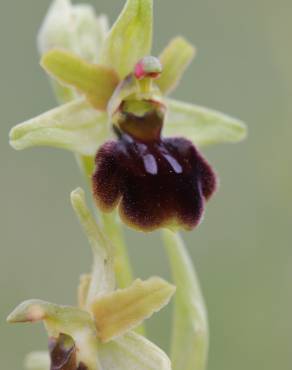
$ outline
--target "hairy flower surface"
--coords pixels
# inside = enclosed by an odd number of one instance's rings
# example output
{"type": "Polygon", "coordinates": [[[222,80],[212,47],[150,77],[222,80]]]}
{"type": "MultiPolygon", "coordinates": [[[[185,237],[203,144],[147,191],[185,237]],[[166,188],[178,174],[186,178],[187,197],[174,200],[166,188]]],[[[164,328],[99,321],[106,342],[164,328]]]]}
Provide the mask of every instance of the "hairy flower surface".
{"type": "Polygon", "coordinates": [[[55,0],[40,34],[39,45],[43,55],[41,64],[52,77],[63,102],[65,93],[71,92],[71,102],[13,128],[10,134],[11,145],[17,149],[45,145],[70,149],[88,162],[93,161],[96,155],[96,167],[93,177],[93,190],[97,205],[105,211],[111,211],[118,205],[123,220],[129,225],[142,230],[153,230],[159,227],[180,227],[190,229],[197,225],[202,215],[205,201],[210,198],[216,186],[215,175],[206,161],[194,146],[220,142],[232,142],[240,140],[245,136],[245,127],[240,121],[208,109],[166,98],[167,94],[173,91],[195,53],[194,48],[182,37],[174,38],[158,58],[151,57],[152,31],[152,0],[128,0],[119,18],[106,35],[107,23],[104,18],[96,18],[90,7],[73,9],[68,0],[55,0]],[[85,16],[88,20],[86,28],[82,27],[85,16]],[[108,141],[115,133],[117,141],[108,141]],[[72,29],[72,34],[63,30],[72,29]],[[96,36],[96,45],[91,41],[96,36]],[[54,29],[54,21],[59,26],[54,29]]]}

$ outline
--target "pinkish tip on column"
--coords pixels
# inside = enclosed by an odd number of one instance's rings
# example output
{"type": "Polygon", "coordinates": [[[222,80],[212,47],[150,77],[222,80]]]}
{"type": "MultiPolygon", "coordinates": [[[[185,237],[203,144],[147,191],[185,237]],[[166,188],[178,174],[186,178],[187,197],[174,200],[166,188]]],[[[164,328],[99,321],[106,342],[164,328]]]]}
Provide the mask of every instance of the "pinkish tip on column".
{"type": "Polygon", "coordinates": [[[155,79],[159,77],[162,71],[162,67],[160,62],[158,58],[151,56],[146,56],[137,63],[134,70],[135,77],[139,80],[140,80],[147,77],[155,79]]]}

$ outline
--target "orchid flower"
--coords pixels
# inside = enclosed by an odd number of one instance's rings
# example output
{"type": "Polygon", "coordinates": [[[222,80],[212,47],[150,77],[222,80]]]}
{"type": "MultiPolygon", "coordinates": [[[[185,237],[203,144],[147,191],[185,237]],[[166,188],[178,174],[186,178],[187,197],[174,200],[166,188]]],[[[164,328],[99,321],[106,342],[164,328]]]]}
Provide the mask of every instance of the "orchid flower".
{"type": "Polygon", "coordinates": [[[157,57],[151,55],[153,32],[153,0],[128,0],[117,20],[110,29],[106,15],[97,16],[90,5],[72,5],[70,0],[54,0],[38,35],[38,45],[41,56],[41,65],[49,75],[59,106],[12,128],[10,135],[10,145],[18,150],[39,146],[46,146],[68,150],[73,153],[90,183],[101,226],[94,220],[85,203],[83,192],[79,189],[71,194],[72,204],[93,248],[94,262],[92,274],[82,276],[78,291],[79,307],[61,306],[38,300],[26,301],[13,311],[8,320],[12,322],[43,321],[49,334],[49,352],[34,352],[27,357],[26,366],[30,370],[205,370],[208,351],[208,320],[203,298],[194,267],[180,236],[174,233],[178,229],[192,230],[201,221],[206,202],[215,193],[218,177],[200,151],[202,146],[226,142],[238,142],[246,136],[246,127],[241,121],[216,111],[191,103],[181,102],[170,97],[195,55],[195,49],[183,36],[175,37],[157,57]],[[120,226],[119,220],[140,231],[151,231],[163,228],[163,239],[169,259],[173,279],[177,289],[171,342],[171,362],[163,351],[133,330],[147,318],[167,304],[176,288],[159,278],[132,281],[131,271],[120,226]],[[120,219],[116,217],[115,208],[119,211],[120,219]]]}
{"type": "Polygon", "coordinates": [[[85,201],[84,193],[80,188],[71,193],[72,205],[86,234],[93,251],[94,262],[92,274],[81,276],[78,294],[79,307],[63,306],[50,303],[40,300],[30,300],[22,303],[8,316],[8,321],[13,323],[22,322],[34,322],[43,321],[49,336],[49,352],[38,352],[30,354],[27,361],[28,368],[32,369],[36,367],[42,370],[55,370],[59,369],[74,370],[170,370],[171,364],[166,354],[154,344],[132,330],[143,321],[166,305],[174,293],[176,287],[157,277],[153,277],[145,281],[137,280],[133,282],[131,286],[124,289],[115,290],[114,260],[113,247],[101,230],[87,207],[85,201]]]}
{"type": "Polygon", "coordinates": [[[153,13],[151,0],[128,0],[120,16],[109,32],[105,36],[106,20],[88,14],[89,8],[70,8],[69,0],[56,0],[40,32],[39,43],[42,54],[41,66],[49,73],[63,97],[64,89],[70,88],[74,100],[13,128],[10,134],[10,143],[16,149],[45,145],[67,149],[92,162],[96,155],[95,166],[91,164],[92,187],[97,206],[104,212],[110,212],[118,206],[120,215],[125,223],[139,230],[150,231],[163,227],[193,229],[200,221],[203,214],[205,201],[209,199],[216,189],[216,177],[211,167],[196,147],[212,143],[240,141],[245,135],[245,127],[240,121],[214,111],[188,103],[179,102],[167,97],[175,88],[195,54],[195,48],[182,37],[175,37],[157,59],[151,56],[153,13]],[[67,31],[59,32],[57,26],[53,27],[54,32],[50,32],[52,22],[59,24],[60,20],[68,23],[67,31]],[[81,27],[85,16],[90,19],[85,30],[81,27]],[[96,43],[91,39],[96,35],[96,43]]]}

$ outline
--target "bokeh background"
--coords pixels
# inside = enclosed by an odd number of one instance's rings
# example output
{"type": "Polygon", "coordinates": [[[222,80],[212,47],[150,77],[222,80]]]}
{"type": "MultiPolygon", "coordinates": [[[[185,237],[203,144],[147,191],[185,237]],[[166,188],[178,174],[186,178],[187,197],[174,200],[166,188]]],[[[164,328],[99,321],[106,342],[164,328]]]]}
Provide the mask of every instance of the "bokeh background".
{"type": "MultiPolygon", "coordinates": [[[[177,98],[211,107],[236,116],[247,122],[249,127],[249,139],[238,145],[224,145],[204,149],[205,153],[220,174],[221,184],[220,191],[209,205],[204,223],[195,232],[183,234],[199,274],[209,311],[211,338],[209,370],[292,370],[292,224],[291,220],[292,178],[291,172],[292,108],[291,102],[292,90],[292,0],[180,0],[159,1],[155,0],[155,55],[176,34],[183,34],[198,47],[198,55],[175,93],[177,98]]],[[[13,370],[21,369],[24,355],[31,350],[46,348],[47,338],[41,325],[10,326],[4,322],[7,315],[21,300],[33,297],[66,304],[75,303],[75,289],[80,273],[89,270],[90,250],[70,207],[69,193],[76,187],[84,184],[70,153],[45,148],[16,152],[8,146],[8,131],[15,124],[53,107],[55,103],[45,75],[39,66],[35,43],[37,32],[50,0],[1,1],[0,26],[0,112],[1,116],[0,137],[0,164],[1,168],[0,215],[0,368],[13,370]]],[[[169,279],[169,271],[158,234],[146,236],[127,230],[127,239],[137,275],[144,278],[156,273],[169,279]]],[[[148,321],[149,336],[164,348],[168,347],[170,319],[170,308],[148,321]]],[[[114,20],[123,5],[123,0],[91,0],[98,12],[106,12],[114,20]]]]}

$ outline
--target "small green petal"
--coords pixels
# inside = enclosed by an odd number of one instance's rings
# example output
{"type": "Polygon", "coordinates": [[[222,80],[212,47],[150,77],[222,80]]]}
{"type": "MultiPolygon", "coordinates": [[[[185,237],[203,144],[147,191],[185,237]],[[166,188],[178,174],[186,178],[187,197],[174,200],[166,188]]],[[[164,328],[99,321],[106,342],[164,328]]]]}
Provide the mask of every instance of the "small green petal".
{"type": "Polygon", "coordinates": [[[89,102],[97,109],[102,110],[106,110],[107,104],[115,89],[118,84],[119,80],[114,70],[106,66],[95,64],[91,64],[74,54],[65,50],[59,49],[52,49],[43,55],[41,62],[42,67],[54,78],[66,85],[72,86],[85,95],[89,102]]]}
{"type": "Polygon", "coordinates": [[[150,54],[152,43],[153,13],[153,0],[128,0],[123,10],[115,24],[114,24],[107,37],[102,51],[101,62],[105,65],[113,67],[118,73],[121,79],[125,78],[126,75],[133,71],[135,64],[143,57],[150,54]]]}
{"type": "Polygon", "coordinates": [[[137,334],[131,332],[113,341],[106,344],[101,344],[98,349],[99,353],[99,358],[102,365],[103,369],[118,370],[171,370],[171,364],[166,354],[158,347],[143,337],[137,334]]]}
{"type": "Polygon", "coordinates": [[[50,359],[49,355],[47,351],[37,351],[39,352],[34,352],[30,353],[26,356],[24,365],[26,370],[49,370],[50,368],[50,359]]]}
{"type": "Polygon", "coordinates": [[[246,137],[247,131],[245,124],[239,120],[213,110],[195,105],[181,102],[170,99],[166,99],[166,103],[168,107],[168,112],[164,132],[164,136],[183,136],[189,139],[199,146],[228,142],[238,142],[242,140],[246,137]]]}
{"type": "Polygon", "coordinates": [[[111,294],[107,294],[99,298],[92,302],[91,309],[96,322],[98,335],[102,342],[107,342],[117,337],[134,328],[140,324],[154,313],[158,311],[168,303],[175,291],[175,287],[171,285],[162,279],[157,277],[153,277],[145,281],[137,280],[128,288],[115,291],[111,294]]]}
{"type": "Polygon", "coordinates": [[[195,49],[188,41],[181,37],[177,37],[171,41],[167,47],[163,51],[159,58],[162,65],[163,71],[160,77],[156,82],[162,93],[168,94],[175,89],[181,78],[186,69],[193,59],[195,55],[195,49]]]}
{"type": "Polygon", "coordinates": [[[173,278],[177,288],[175,303],[172,340],[171,347],[171,358],[173,370],[205,370],[207,361],[208,347],[208,326],[207,315],[203,298],[197,276],[188,253],[180,236],[169,231],[164,231],[163,236],[172,271],[173,278]]]}
{"type": "Polygon", "coordinates": [[[95,155],[97,148],[109,137],[109,131],[107,121],[107,115],[99,112],[94,109],[85,101],[80,99],[51,110],[37,117],[16,126],[10,131],[10,144],[14,149],[19,150],[39,146],[48,146],[66,149],[82,155],[89,156],[95,155]]]}
{"type": "Polygon", "coordinates": [[[91,277],[86,302],[89,306],[93,299],[105,293],[113,291],[115,285],[113,248],[111,244],[99,227],[96,221],[90,212],[86,204],[84,191],[79,188],[71,193],[71,202],[74,210],[85,233],[92,248],[94,259],[93,271],[91,277]]]}
{"type": "Polygon", "coordinates": [[[32,322],[44,321],[49,337],[58,338],[59,334],[65,334],[72,337],[78,349],[78,363],[83,362],[92,370],[99,370],[100,368],[98,363],[97,350],[97,339],[94,324],[89,313],[76,307],[55,305],[51,303],[39,300],[30,300],[22,303],[11,313],[7,319],[7,321],[11,323],[32,322]]]}

